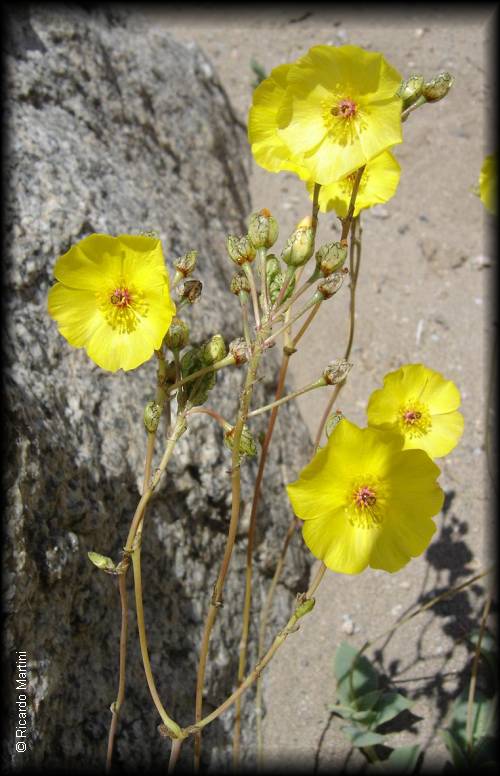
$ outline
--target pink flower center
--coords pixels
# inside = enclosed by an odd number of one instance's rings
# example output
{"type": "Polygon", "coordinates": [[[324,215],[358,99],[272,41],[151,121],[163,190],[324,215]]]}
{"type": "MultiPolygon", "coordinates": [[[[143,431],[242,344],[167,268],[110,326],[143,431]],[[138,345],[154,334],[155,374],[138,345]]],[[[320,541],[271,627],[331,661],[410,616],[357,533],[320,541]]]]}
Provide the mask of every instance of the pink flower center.
{"type": "Polygon", "coordinates": [[[422,417],[422,413],[418,411],[413,410],[409,410],[404,413],[403,418],[405,423],[411,425],[415,424],[422,417]]]}
{"type": "Polygon", "coordinates": [[[110,298],[111,303],[116,306],[123,308],[124,307],[128,307],[132,301],[130,292],[129,292],[128,288],[121,287],[123,288],[116,288],[113,292],[110,298]]]}
{"type": "Polygon", "coordinates": [[[345,118],[349,118],[355,115],[357,111],[357,105],[353,100],[346,98],[347,99],[342,99],[338,105],[338,111],[339,115],[345,118]]]}
{"type": "Polygon", "coordinates": [[[377,500],[375,492],[371,488],[367,486],[360,486],[354,494],[354,499],[356,506],[363,509],[374,506],[377,500]]]}

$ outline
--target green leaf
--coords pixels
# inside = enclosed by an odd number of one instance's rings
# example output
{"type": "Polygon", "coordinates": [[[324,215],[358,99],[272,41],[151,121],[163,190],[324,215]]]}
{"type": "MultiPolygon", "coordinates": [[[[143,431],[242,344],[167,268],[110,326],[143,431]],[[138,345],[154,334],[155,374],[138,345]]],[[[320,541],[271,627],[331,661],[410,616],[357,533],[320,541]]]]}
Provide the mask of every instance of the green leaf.
{"type": "Polygon", "coordinates": [[[378,683],[377,673],[365,656],[357,657],[359,651],[346,642],[342,642],[336,651],[334,661],[334,669],[337,682],[337,692],[343,703],[349,705],[354,699],[376,690],[378,683]]]}
{"type": "Polygon", "coordinates": [[[390,772],[396,772],[399,774],[409,774],[413,772],[416,766],[420,752],[420,745],[414,745],[404,746],[393,750],[387,759],[384,763],[384,770],[388,770],[390,772]]]}
{"type": "Polygon", "coordinates": [[[377,726],[381,725],[397,716],[398,714],[412,706],[412,702],[402,695],[396,692],[387,692],[389,693],[384,693],[374,709],[377,713],[377,726]]]}
{"type": "MultiPolygon", "coordinates": [[[[494,722],[496,702],[494,698],[488,698],[481,690],[476,690],[474,702],[472,708],[472,739],[473,743],[478,740],[491,733],[494,722]]],[[[465,751],[467,746],[466,731],[468,703],[468,691],[464,690],[454,706],[452,718],[449,729],[465,751]]]]}
{"type": "Polygon", "coordinates": [[[442,730],[440,733],[451,757],[453,764],[457,769],[466,768],[468,767],[469,763],[466,753],[462,749],[461,744],[449,730],[442,730]]]}
{"type": "Polygon", "coordinates": [[[356,709],[352,707],[344,706],[340,704],[332,704],[327,708],[331,711],[345,719],[351,719],[354,713],[356,713],[356,709]]]}
{"type": "Polygon", "coordinates": [[[354,747],[362,747],[373,746],[384,742],[384,736],[370,731],[365,731],[355,726],[345,726],[341,729],[349,739],[354,747]]]}

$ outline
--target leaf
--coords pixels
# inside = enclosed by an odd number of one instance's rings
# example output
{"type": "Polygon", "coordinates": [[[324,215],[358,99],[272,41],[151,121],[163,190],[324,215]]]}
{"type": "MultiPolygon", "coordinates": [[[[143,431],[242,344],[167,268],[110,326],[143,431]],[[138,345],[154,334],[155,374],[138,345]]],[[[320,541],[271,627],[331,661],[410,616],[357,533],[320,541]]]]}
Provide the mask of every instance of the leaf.
{"type": "Polygon", "coordinates": [[[341,729],[349,739],[354,747],[362,747],[373,746],[384,742],[384,736],[370,731],[365,731],[355,726],[345,726],[341,729]]]}
{"type": "Polygon", "coordinates": [[[412,706],[412,702],[404,696],[396,692],[387,692],[389,693],[384,693],[374,709],[377,713],[377,726],[384,724],[398,715],[398,714],[412,706]]]}
{"type": "Polygon", "coordinates": [[[469,763],[466,753],[462,749],[461,744],[449,730],[442,730],[440,733],[449,752],[454,765],[457,769],[466,768],[468,767],[469,763]]]}
{"type": "MultiPolygon", "coordinates": [[[[496,703],[495,699],[486,697],[484,693],[477,689],[472,709],[472,737],[473,743],[478,740],[491,733],[494,721],[494,715],[496,703]]],[[[468,691],[464,690],[454,706],[452,718],[449,728],[456,740],[460,742],[461,747],[465,750],[467,745],[466,733],[468,702],[468,691]]]]}
{"type": "Polygon", "coordinates": [[[357,657],[359,651],[346,642],[342,642],[336,651],[334,661],[334,669],[337,682],[337,690],[342,702],[348,705],[355,699],[377,689],[378,677],[369,660],[365,656],[357,657]]]}
{"type": "Polygon", "coordinates": [[[420,745],[414,745],[404,746],[393,750],[387,759],[384,763],[384,770],[395,772],[399,774],[409,774],[413,772],[416,766],[420,752],[420,745]]]}

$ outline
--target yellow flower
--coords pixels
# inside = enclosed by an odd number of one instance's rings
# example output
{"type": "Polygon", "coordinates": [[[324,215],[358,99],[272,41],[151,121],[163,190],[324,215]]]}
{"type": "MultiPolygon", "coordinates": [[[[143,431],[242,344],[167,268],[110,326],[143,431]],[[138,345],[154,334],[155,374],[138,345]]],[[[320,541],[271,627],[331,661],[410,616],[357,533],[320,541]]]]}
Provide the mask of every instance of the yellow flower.
{"type": "Polygon", "coordinates": [[[287,75],[292,65],[284,64],[273,69],[268,77],[260,83],[253,93],[253,104],[249,112],[248,129],[248,136],[254,158],[260,166],[272,172],[278,172],[284,170],[294,172],[305,180],[310,176],[307,169],[293,163],[290,150],[280,135],[277,122],[277,112],[285,95],[287,75]]]}
{"type": "Polygon", "coordinates": [[[128,370],[135,368],[150,358],[155,349],[159,349],[175,312],[175,306],[170,297],[168,276],[159,239],[150,237],[127,235],[114,237],[103,234],[93,234],[83,239],[57,260],[54,271],[57,282],[49,291],[48,312],[56,320],[60,332],[73,347],[84,347],[89,357],[102,368],[113,372],[119,369],[128,370]]]}
{"type": "Polygon", "coordinates": [[[294,512],[304,523],[302,530],[304,540],[312,553],[334,571],[350,574],[361,573],[367,566],[392,572],[402,568],[410,559],[423,553],[436,529],[431,517],[440,512],[445,495],[436,481],[440,471],[423,450],[403,450],[403,440],[400,435],[372,428],[361,429],[343,417],[334,429],[325,445],[302,471],[298,480],[286,487],[294,512]]]}
{"type": "MultiPolygon", "coordinates": [[[[385,151],[367,163],[361,178],[355,202],[354,216],[358,215],[361,210],[377,204],[385,203],[395,194],[400,178],[400,166],[394,156],[389,151],[385,151]]],[[[319,194],[319,205],[322,212],[334,210],[339,218],[346,218],[356,176],[356,171],[348,176],[334,183],[321,187],[319,194]]],[[[312,199],[314,188],[314,181],[307,181],[307,188],[312,199]]]]}
{"type": "Polygon", "coordinates": [[[485,157],[480,173],[479,180],[479,196],[485,207],[490,213],[496,215],[497,211],[497,160],[496,153],[485,157]]]}
{"type": "Polygon", "coordinates": [[[401,116],[402,99],[395,95],[402,81],[400,74],[378,53],[365,51],[359,47],[350,45],[335,47],[320,45],[313,48],[286,73],[286,89],[277,114],[279,133],[293,155],[294,161],[309,170],[309,178],[318,183],[326,185],[347,176],[385,150],[402,141],[401,116]]]}
{"type": "Polygon", "coordinates": [[[462,414],[458,410],[461,400],[460,393],[453,382],[444,378],[441,374],[430,369],[421,364],[407,364],[385,376],[383,388],[373,392],[368,402],[367,413],[368,425],[402,434],[404,438],[404,449],[413,448],[423,449],[433,458],[444,456],[456,446],[463,432],[464,423],[462,414]]]}

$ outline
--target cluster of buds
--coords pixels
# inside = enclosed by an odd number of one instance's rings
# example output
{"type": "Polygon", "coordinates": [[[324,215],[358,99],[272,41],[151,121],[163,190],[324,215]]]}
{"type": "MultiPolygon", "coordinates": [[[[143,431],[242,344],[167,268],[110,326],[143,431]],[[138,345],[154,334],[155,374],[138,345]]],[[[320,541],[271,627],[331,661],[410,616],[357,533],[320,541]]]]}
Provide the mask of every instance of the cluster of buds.
{"type": "Polygon", "coordinates": [[[249,220],[248,237],[255,249],[268,248],[272,247],[276,241],[278,236],[279,230],[277,222],[268,209],[265,208],[260,211],[251,215],[249,220]]]}
{"type": "MultiPolygon", "coordinates": [[[[278,296],[285,281],[285,276],[282,271],[280,263],[277,257],[273,254],[269,254],[267,257],[266,266],[266,273],[270,299],[273,305],[278,296]]],[[[283,298],[283,301],[289,298],[292,294],[295,287],[295,276],[292,276],[283,298]]]]}
{"type": "Polygon", "coordinates": [[[318,271],[325,277],[329,276],[340,269],[343,265],[347,257],[347,246],[340,242],[333,242],[321,246],[316,253],[315,257],[318,271]]]}
{"type": "Polygon", "coordinates": [[[414,109],[428,102],[436,102],[446,97],[454,81],[453,76],[447,72],[442,72],[429,81],[425,81],[423,76],[419,74],[412,74],[407,79],[402,82],[396,94],[403,99],[403,112],[410,107],[414,109]]]}
{"type": "Polygon", "coordinates": [[[227,238],[226,245],[229,256],[233,262],[241,266],[246,263],[254,260],[256,254],[256,250],[251,241],[248,235],[237,237],[230,234],[227,238]]]}
{"type": "Polygon", "coordinates": [[[297,226],[295,230],[288,239],[284,249],[281,254],[281,259],[290,267],[297,268],[305,264],[313,254],[314,248],[315,231],[312,226],[312,221],[311,217],[305,217],[297,226]]]}

